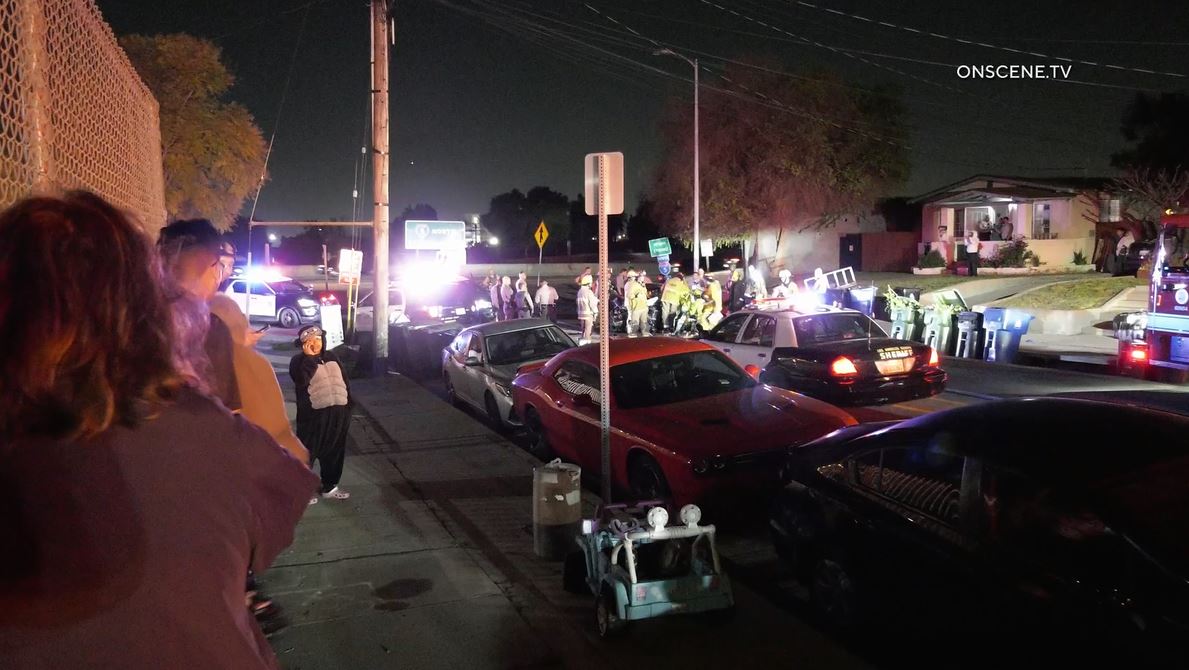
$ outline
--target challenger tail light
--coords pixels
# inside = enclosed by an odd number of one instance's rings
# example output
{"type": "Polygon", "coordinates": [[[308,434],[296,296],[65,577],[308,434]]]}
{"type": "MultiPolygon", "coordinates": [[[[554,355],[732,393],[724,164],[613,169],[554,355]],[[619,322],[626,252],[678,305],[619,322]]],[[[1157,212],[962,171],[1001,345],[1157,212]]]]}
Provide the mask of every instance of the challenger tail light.
{"type": "Polygon", "coordinates": [[[930,355],[928,363],[931,366],[936,366],[940,364],[940,359],[939,354],[936,349],[930,348],[930,355]]]}

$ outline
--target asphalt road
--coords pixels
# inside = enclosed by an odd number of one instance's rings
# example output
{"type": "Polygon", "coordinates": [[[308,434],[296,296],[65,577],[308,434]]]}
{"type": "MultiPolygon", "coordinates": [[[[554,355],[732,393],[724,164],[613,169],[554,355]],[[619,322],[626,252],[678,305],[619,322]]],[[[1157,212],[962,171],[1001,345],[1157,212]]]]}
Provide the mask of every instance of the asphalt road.
{"type": "MultiPolygon", "coordinates": [[[[732,531],[720,534],[720,549],[732,579],[747,587],[745,592],[760,602],[747,602],[744,615],[760,612],[775,619],[766,624],[770,629],[780,621],[790,621],[790,645],[802,646],[805,653],[815,648],[827,658],[843,650],[854,653],[863,662],[882,668],[905,667],[910,664],[943,667],[951,664],[954,654],[969,655],[970,649],[961,650],[958,640],[948,640],[950,646],[944,646],[925,628],[907,624],[877,638],[849,639],[831,636],[809,644],[803,631],[815,629],[828,633],[817,624],[804,590],[773,553],[764,524],[764,510],[745,510],[751,521],[732,525],[732,531]]],[[[952,359],[944,362],[951,375],[950,390],[934,398],[877,407],[850,408],[857,418],[866,421],[911,417],[993,399],[1054,393],[1101,394],[1112,400],[1129,402],[1159,398],[1183,409],[1189,401],[1189,390],[1123,378],[1063,371],[1026,368],[952,359]]],[[[294,350],[288,346],[296,332],[273,328],[259,347],[282,369],[294,350]]],[[[717,647],[741,642],[714,637],[713,630],[698,623],[681,622],[665,629],[665,635],[707,636],[717,647]]],[[[647,654],[634,647],[645,640],[631,638],[614,642],[611,650],[628,658],[647,654]]],[[[419,382],[445,404],[445,391],[439,376],[434,375],[419,382]]],[[[522,447],[526,446],[522,435],[513,430],[499,429],[501,436],[522,447]]],[[[964,664],[981,667],[997,667],[998,662],[981,657],[964,664]]],[[[467,410],[466,421],[485,422],[482,412],[467,410]]],[[[669,667],[662,658],[655,658],[658,667],[669,667]]]]}

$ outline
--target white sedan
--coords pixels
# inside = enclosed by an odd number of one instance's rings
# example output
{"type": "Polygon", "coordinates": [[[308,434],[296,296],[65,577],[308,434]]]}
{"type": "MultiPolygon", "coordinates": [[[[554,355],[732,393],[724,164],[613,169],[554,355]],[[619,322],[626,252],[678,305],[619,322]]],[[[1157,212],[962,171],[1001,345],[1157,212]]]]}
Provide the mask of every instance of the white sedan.
{"type": "Polygon", "coordinates": [[[518,425],[518,421],[512,415],[511,381],[522,366],[547,360],[561,352],[577,346],[573,339],[557,326],[545,319],[515,319],[508,321],[487,323],[463,329],[442,352],[443,375],[447,392],[452,402],[468,404],[484,412],[495,426],[518,425]]]}

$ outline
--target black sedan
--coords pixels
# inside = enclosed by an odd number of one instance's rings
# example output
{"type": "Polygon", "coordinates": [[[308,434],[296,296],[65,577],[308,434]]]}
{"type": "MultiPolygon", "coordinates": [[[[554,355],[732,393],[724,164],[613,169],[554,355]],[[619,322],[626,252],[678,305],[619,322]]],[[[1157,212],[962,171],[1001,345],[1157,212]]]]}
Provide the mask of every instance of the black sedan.
{"type": "Polygon", "coordinates": [[[1189,417],[1148,409],[1072,399],[1048,398],[1003,401],[963,407],[897,424],[869,424],[846,429],[791,451],[784,473],[788,484],[775,500],[769,520],[776,548],[809,587],[813,601],[828,620],[841,628],[864,628],[865,623],[924,620],[932,635],[957,628],[987,651],[1011,641],[1099,658],[1118,652],[1128,659],[1128,667],[1156,663],[1163,667],[1189,667],[1189,417]]]}
{"type": "Polygon", "coordinates": [[[854,310],[825,307],[816,307],[802,311],[795,309],[773,310],[747,310],[730,316],[705,338],[707,342],[726,352],[742,364],[761,367],[760,382],[794,391],[840,405],[867,405],[906,401],[936,395],[945,389],[949,375],[941,368],[938,353],[923,343],[889,338],[884,331],[867,316],[854,310]]]}

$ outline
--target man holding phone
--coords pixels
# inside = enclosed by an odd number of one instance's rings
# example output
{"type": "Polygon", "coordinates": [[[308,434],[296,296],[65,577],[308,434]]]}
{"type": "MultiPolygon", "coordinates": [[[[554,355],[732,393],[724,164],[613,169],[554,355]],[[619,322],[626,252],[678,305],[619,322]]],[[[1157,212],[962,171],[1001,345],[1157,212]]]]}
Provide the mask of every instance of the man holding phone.
{"type": "Polygon", "coordinates": [[[222,281],[230,276],[234,262],[234,247],[224,240],[208,220],[177,220],[162,229],[157,246],[174,281],[191,295],[206,302],[211,316],[211,331],[206,348],[212,363],[212,389],[230,410],[239,412],[249,421],[264,429],[284,448],[303,463],[309,464],[308,452],[293,432],[285,413],[283,396],[272,365],[254,347],[267,328],[257,331],[252,330],[245,315],[231,298],[217,290],[222,281]]]}

